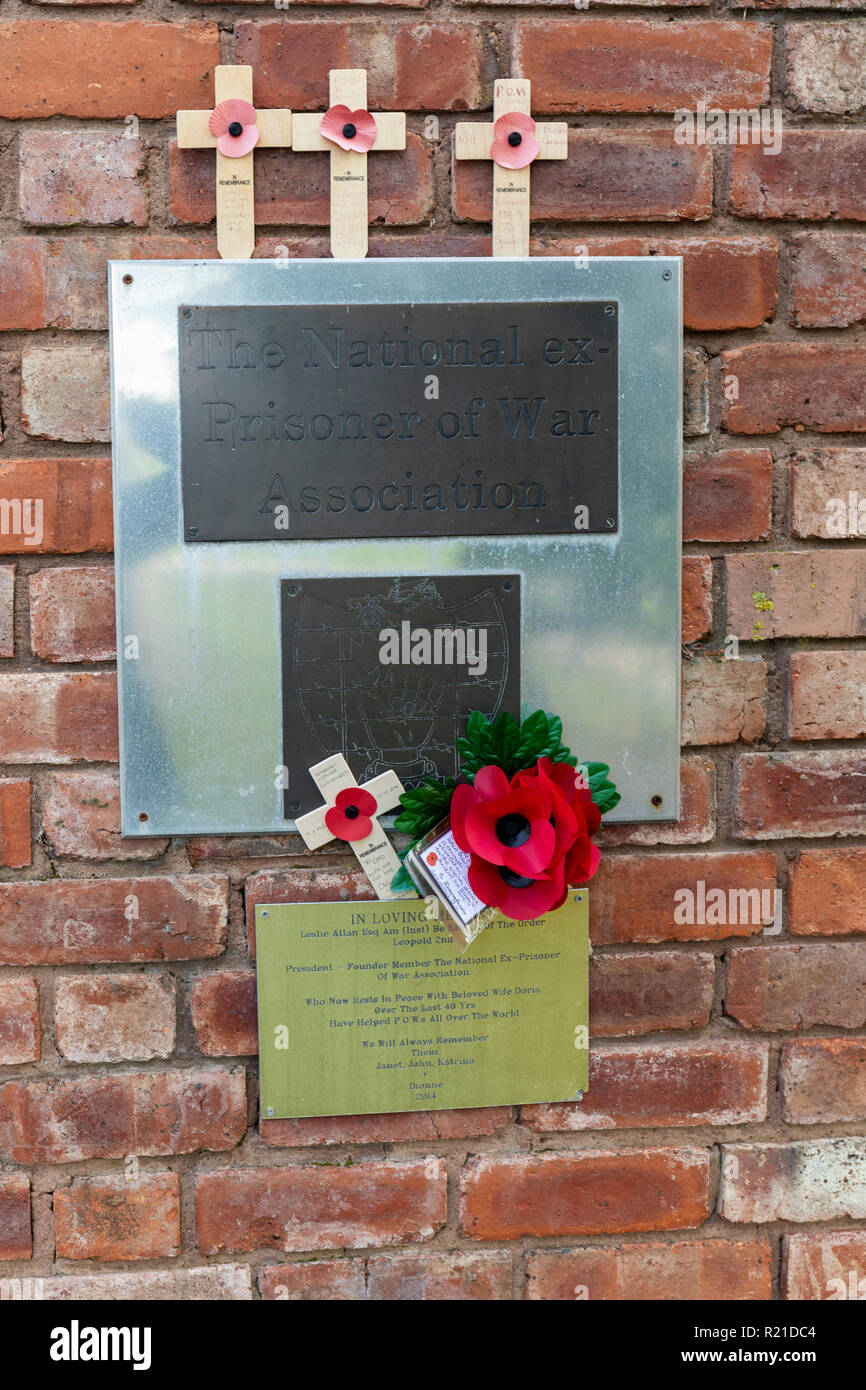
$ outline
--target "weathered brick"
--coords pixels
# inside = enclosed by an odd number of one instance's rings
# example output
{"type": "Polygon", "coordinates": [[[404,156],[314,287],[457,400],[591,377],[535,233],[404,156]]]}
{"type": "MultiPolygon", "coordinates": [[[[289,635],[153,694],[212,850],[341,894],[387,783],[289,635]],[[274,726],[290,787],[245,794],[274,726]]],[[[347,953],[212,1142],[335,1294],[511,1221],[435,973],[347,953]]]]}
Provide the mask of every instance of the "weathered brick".
{"type": "Polygon", "coordinates": [[[54,880],[0,884],[0,964],[77,964],[164,961],[211,957],[222,953],[225,945],[228,909],[228,879],[216,874],[168,877],[54,880]]]}
{"type": "Polygon", "coordinates": [[[763,930],[761,921],[751,920],[762,915],[758,900],[765,894],[771,903],[776,881],[776,862],[774,853],[724,853],[625,855],[603,858],[590,892],[591,936],[595,946],[617,942],[716,939],[757,934],[763,930]],[[725,897],[718,910],[714,905],[713,890],[720,890],[725,897]],[[728,921],[732,916],[749,920],[728,921]],[[679,920],[692,916],[695,921],[679,920]]]}
{"type": "Polygon", "coordinates": [[[766,724],[767,679],[766,663],[761,658],[745,657],[736,661],[697,655],[682,663],[682,713],[681,736],[683,746],[704,745],[737,742],[754,742],[762,736],[766,724]]]}
{"type": "Polygon", "coordinates": [[[713,1001],[715,965],[714,956],[704,952],[677,952],[656,951],[608,955],[595,952],[590,961],[590,1011],[593,1038],[635,1036],[657,1031],[701,1028],[708,1024],[713,1001]]]}
{"type": "Polygon", "coordinates": [[[783,1237],[782,1293],[783,1299],[808,1301],[862,1299],[866,1296],[866,1230],[834,1231],[795,1233],[783,1237]]]}
{"type": "Polygon", "coordinates": [[[707,556],[685,555],[682,560],[682,641],[688,643],[698,641],[711,631],[713,618],[712,597],[712,560],[707,556]]]}
{"type": "Polygon", "coordinates": [[[847,548],[843,551],[822,550],[787,552],[750,552],[726,556],[729,631],[744,640],[767,640],[780,637],[852,637],[866,635],[866,567],[862,551],[847,548]]]}
{"type": "Polygon", "coordinates": [[[69,1186],[56,1188],[54,1195],[56,1252],[58,1257],[73,1260],[105,1260],[128,1261],[144,1259],[172,1258],[180,1252],[180,1177],[174,1173],[146,1173],[132,1180],[124,1176],[91,1177],[72,1180],[69,1186]]]}
{"type": "Polygon", "coordinates": [[[788,930],[794,935],[817,936],[834,936],[866,932],[866,848],[828,849],[801,850],[789,870],[789,895],[788,930]]]}
{"type": "Polygon", "coordinates": [[[0,658],[14,656],[14,591],[16,567],[12,565],[0,566],[0,658]]]}
{"type": "Polygon", "coordinates": [[[58,114],[94,118],[123,117],[132,110],[141,118],[173,117],[178,109],[212,107],[213,98],[213,67],[220,62],[219,35],[217,25],[175,21],[160,23],[88,19],[86,23],[61,20],[37,20],[29,17],[0,24],[0,49],[10,56],[0,76],[0,116],[10,119],[43,118],[58,114]]]}
{"type": "Polygon", "coordinates": [[[793,237],[790,246],[792,277],[792,322],[799,327],[846,327],[866,320],[866,236],[859,234],[814,233],[793,237]]]}
{"type": "Polygon", "coordinates": [[[511,1112],[508,1107],[484,1107],[471,1109],[430,1112],[402,1112],[340,1117],[315,1117],[275,1120],[261,1119],[261,1139],[268,1145],[276,1147],[306,1147],[342,1144],[388,1143],[412,1141],[421,1142],[495,1134],[509,1122],[511,1112]]]}
{"type": "Polygon", "coordinates": [[[656,1243],[631,1243],[622,1246],[594,1247],[529,1252],[526,1265],[526,1297],[531,1300],[570,1301],[579,1298],[594,1302],[616,1300],[664,1301],[767,1300],[771,1297],[771,1245],[768,1240],[733,1241],[715,1239],[656,1243]]]}
{"type": "Polygon", "coordinates": [[[720,1211],[725,1219],[736,1222],[794,1221],[803,1222],[866,1217],[866,1139],[844,1138],[785,1144],[727,1145],[723,1147],[720,1211]]]}
{"type": "Polygon", "coordinates": [[[96,761],[116,761],[118,756],[116,676],[112,673],[63,673],[15,672],[0,675],[0,762],[10,763],[96,761]]]}
{"type": "Polygon", "coordinates": [[[791,657],[791,688],[790,733],[792,739],[857,739],[866,735],[866,704],[863,697],[866,686],[866,651],[813,651],[794,653],[791,657]]]}
{"type": "Polygon", "coordinates": [[[19,138],[19,208],[22,223],[38,226],[105,225],[146,225],[149,216],[145,150],[141,140],[125,138],[125,134],[100,132],[82,128],[75,130],[23,130],[19,138]]]}
{"type": "Polygon", "coordinates": [[[827,1124],[839,1121],[858,1121],[866,1118],[866,1043],[862,1039],[823,1038],[783,1043],[780,1060],[780,1084],[784,1118],[788,1124],[827,1124]]]}
{"type": "Polygon", "coordinates": [[[103,330],[108,327],[107,264],[112,259],[210,259],[217,257],[215,238],[203,233],[190,235],[146,235],[131,237],[127,235],[93,237],[79,236],[43,240],[39,243],[44,249],[45,298],[44,325],[62,328],[103,330]]]}
{"type": "Polygon", "coordinates": [[[768,98],[772,35],[769,26],[721,21],[661,22],[579,16],[561,20],[522,19],[514,25],[513,56],[517,72],[532,74],[534,111],[668,112],[694,107],[697,101],[725,108],[760,105],[768,98]]]}
{"type": "Polygon", "coordinates": [[[0,331],[37,329],[46,325],[46,278],[44,241],[30,236],[4,238],[0,245],[0,331]]]}
{"type": "Polygon", "coordinates": [[[866,221],[866,130],[816,130],[787,128],[784,132],[781,148],[777,154],[768,157],[762,144],[740,144],[733,147],[730,207],[736,215],[760,218],[793,218],[805,220],[842,219],[866,221]]]}
{"type": "Polygon", "coordinates": [[[589,1089],[582,1101],[523,1106],[521,1120],[535,1132],[549,1132],[707,1125],[728,1125],[755,1122],[767,1118],[767,1045],[755,1043],[709,1044],[634,1046],[591,1051],[589,1061],[589,1089]]]}
{"type": "MultiPolygon", "coordinates": [[[[721,353],[723,378],[735,377],[739,394],[736,400],[724,399],[724,428],[735,434],[771,434],[787,426],[801,426],[821,432],[866,431],[866,350],[857,347],[779,342],[751,345],[721,353]]],[[[866,169],[866,149],[864,145],[864,165],[866,169]]]]}
{"type": "Polygon", "coordinates": [[[792,534],[799,537],[819,537],[824,540],[866,538],[866,449],[841,448],[816,450],[796,455],[790,463],[792,534]]]}
{"type": "Polygon", "coordinates": [[[352,870],[304,866],[287,870],[263,870],[249,876],[245,881],[244,892],[248,940],[251,955],[255,956],[255,906],[272,902],[319,902],[375,899],[370,879],[359,869],[352,870]]]}
{"type": "Polygon", "coordinates": [[[761,540],[769,534],[772,516],[772,455],[767,449],[727,449],[709,453],[690,453],[684,457],[683,490],[683,540],[688,541],[735,542],[761,540]]]}
{"type": "Polygon", "coordinates": [[[245,1077],[242,1069],[215,1069],[131,1074],[87,1075],[71,1080],[7,1081],[0,1089],[0,1154],[22,1164],[75,1162],[95,1158],[119,1158],[129,1154],[141,1156],[187,1153],[202,1149],[222,1152],[236,1146],[244,1135],[247,1119],[245,1077]]]}
{"type": "Polygon", "coordinates": [[[263,1266],[258,1274],[262,1300],[305,1301],[362,1301],[366,1299],[365,1260],[360,1259],[339,1259],[335,1260],[307,1260],[295,1263],[263,1266]]]}
{"type": "Polygon", "coordinates": [[[866,1021],[866,944],[858,942],[802,944],[779,943],[752,948],[735,948],[730,952],[725,999],[725,1012],[744,1027],[775,1031],[804,1029],[817,1025],[859,1029],[866,1021]]]}
{"type": "Polygon", "coordinates": [[[0,782],[0,865],[17,869],[28,865],[32,862],[30,834],[31,784],[28,778],[2,778],[0,782]]]}
{"type": "Polygon", "coordinates": [[[507,1240],[526,1235],[539,1237],[690,1228],[701,1225],[709,1214],[709,1157],[706,1150],[664,1148],[622,1151],[568,1151],[526,1156],[484,1156],[468,1159],[461,1176],[461,1220],[463,1233],[472,1239],[507,1240]]]}
{"type": "Polygon", "coordinates": [[[624,845],[686,845],[704,843],[713,840],[716,826],[715,813],[716,788],[715,765],[709,758],[698,755],[682,757],[680,765],[681,809],[679,821],[673,822],[619,823],[602,827],[595,838],[601,849],[624,845]]]}
{"type": "Polygon", "coordinates": [[[793,753],[745,754],[738,758],[735,774],[736,791],[734,834],[737,839],[758,840],[777,840],[795,836],[809,837],[857,835],[866,833],[866,753],[839,750],[832,752],[807,751],[793,753]]]}
{"type": "Polygon", "coordinates": [[[116,654],[115,627],[114,575],[112,568],[101,566],[64,566],[45,569],[30,577],[30,611],[31,645],[34,655],[43,660],[68,663],[80,661],[96,662],[114,659],[116,654]]]}
{"type": "Polygon", "coordinates": [[[25,1173],[0,1175],[0,1260],[30,1259],[32,1252],[30,1197],[30,1179],[25,1173]]]}
{"type": "Polygon", "coordinates": [[[208,1056],[237,1056],[258,1054],[256,976],[252,970],[225,970],[211,972],[193,980],[191,990],[191,1010],[197,1050],[208,1056]]]}
{"type": "Polygon", "coordinates": [[[122,838],[120,831],[120,789],[118,773],[100,770],[86,771],[75,770],[67,772],[49,772],[44,781],[43,833],[55,855],[92,860],[151,860],[164,852],[170,842],[165,838],[122,838]]]}
{"type": "Polygon", "coordinates": [[[709,362],[706,352],[699,348],[686,348],[683,355],[683,435],[688,438],[706,435],[709,431],[710,424],[709,409],[709,362]]]}
{"type": "MultiPolygon", "coordinates": [[[[654,221],[703,220],[711,216],[713,180],[711,152],[704,146],[678,146],[667,131],[582,130],[569,131],[569,160],[540,162],[533,170],[531,189],[531,211],[533,219],[586,222],[599,221],[654,221]]],[[[458,220],[491,222],[491,172],[489,162],[455,161],[452,178],[454,214],[458,220]]]]}
{"type": "Polygon", "coordinates": [[[5,978],[0,978],[0,1065],[9,1066],[40,1060],[40,1043],[39,1002],[37,982],[31,978],[5,978]]]}
{"type": "Polygon", "coordinates": [[[371,1257],[367,1265],[367,1298],[371,1301],[488,1301],[507,1300],[511,1299],[512,1259],[510,1252],[456,1252],[430,1251],[423,1254],[410,1253],[371,1257]]]}
{"type": "Polygon", "coordinates": [[[329,1166],[221,1170],[195,1175],[197,1245],[204,1254],[274,1248],[285,1251],[354,1248],[430,1240],[447,1220],[447,1174],[443,1163],[436,1158],[425,1161],[361,1163],[349,1167],[329,1166]]]}
{"type": "Polygon", "coordinates": [[[193,1301],[249,1301],[252,1297],[250,1267],[237,1264],[221,1263],[209,1266],[136,1272],[102,1273],[74,1276],[49,1276],[42,1281],[42,1297],[47,1301],[168,1301],[182,1303],[193,1301]]]}
{"type": "Polygon", "coordinates": [[[843,115],[855,114],[866,109],[866,37],[861,20],[844,22],[826,22],[787,25],[785,35],[786,85],[789,104],[796,109],[820,114],[843,115]]]}
{"type": "Polygon", "coordinates": [[[191,836],[186,841],[186,849],[190,862],[194,867],[201,863],[232,860],[257,860],[277,858],[302,858],[307,852],[303,842],[298,835],[262,834],[252,835],[191,836]]]}
{"type": "Polygon", "coordinates": [[[9,501],[41,502],[41,508],[22,510],[22,519],[30,523],[23,531],[0,532],[0,554],[70,554],[90,551],[109,552],[112,548],[112,516],[111,461],[107,459],[9,459],[0,461],[0,495],[9,501]]]}
{"type": "Polygon", "coordinates": [[[109,974],[57,978],[55,985],[55,1040],[59,1052],[69,1061],[87,1063],[149,1060],[169,1057],[174,1049],[176,1033],[175,981],[167,975],[109,974]]]}
{"type": "Polygon", "coordinates": [[[89,342],[85,344],[55,344],[49,347],[26,346],[22,355],[22,424],[25,432],[32,437],[73,442],[106,442],[110,440],[110,394],[108,349],[89,342]]]}

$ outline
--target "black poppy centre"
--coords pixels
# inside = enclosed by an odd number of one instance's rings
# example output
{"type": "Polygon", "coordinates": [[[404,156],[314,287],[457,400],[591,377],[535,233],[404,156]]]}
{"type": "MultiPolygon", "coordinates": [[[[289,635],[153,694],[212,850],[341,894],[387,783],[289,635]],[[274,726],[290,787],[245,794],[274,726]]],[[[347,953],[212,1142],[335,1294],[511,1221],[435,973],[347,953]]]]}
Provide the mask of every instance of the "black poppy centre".
{"type": "Polygon", "coordinates": [[[354,138],[357,133],[357,128],[353,123],[347,122],[342,128],[342,133],[345,138],[350,139],[354,138]]]}
{"type": "Polygon", "coordinates": [[[232,121],[228,128],[228,133],[234,137],[239,137],[243,132],[243,124],[239,121],[232,121]]]}
{"type": "Polygon", "coordinates": [[[521,146],[523,137],[521,133],[517,131],[511,131],[508,136],[508,144],[513,147],[521,146]]]}

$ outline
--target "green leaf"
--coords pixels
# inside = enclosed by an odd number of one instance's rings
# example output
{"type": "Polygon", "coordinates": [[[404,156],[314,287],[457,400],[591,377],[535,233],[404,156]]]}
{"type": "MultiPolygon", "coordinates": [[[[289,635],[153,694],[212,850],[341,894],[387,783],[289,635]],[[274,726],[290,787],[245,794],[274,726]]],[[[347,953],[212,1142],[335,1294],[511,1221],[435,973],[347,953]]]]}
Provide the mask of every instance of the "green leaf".
{"type": "Polygon", "coordinates": [[[395,819],[394,828],[402,833],[406,833],[416,840],[421,838],[448,814],[455,783],[454,778],[442,782],[427,778],[420,787],[407,789],[400,797],[401,810],[395,819]]]}
{"type": "Polygon", "coordinates": [[[509,713],[502,711],[492,723],[477,711],[473,711],[468,720],[466,737],[457,741],[461,772],[471,780],[481,767],[490,764],[500,766],[509,778],[522,769],[533,767],[540,757],[546,756],[555,761],[575,765],[576,759],[561,741],[562,729],[561,719],[539,710],[528,715],[519,725],[509,713]]]}
{"type": "Polygon", "coordinates": [[[391,882],[390,887],[392,892],[401,892],[409,890],[414,890],[417,894],[417,888],[414,882],[404,865],[403,862],[393,876],[391,882]]]}

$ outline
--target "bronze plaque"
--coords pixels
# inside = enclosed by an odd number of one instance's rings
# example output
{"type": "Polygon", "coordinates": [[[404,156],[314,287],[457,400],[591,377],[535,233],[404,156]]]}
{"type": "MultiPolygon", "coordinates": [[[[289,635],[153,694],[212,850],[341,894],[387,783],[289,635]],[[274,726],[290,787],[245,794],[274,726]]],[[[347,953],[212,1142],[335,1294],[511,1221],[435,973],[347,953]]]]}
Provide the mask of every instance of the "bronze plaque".
{"type": "Polygon", "coordinates": [[[205,541],[610,533],[618,529],[618,318],[614,302],[548,302],[311,306],[181,307],[180,314],[181,459],[184,535],[188,542],[205,541]]]}

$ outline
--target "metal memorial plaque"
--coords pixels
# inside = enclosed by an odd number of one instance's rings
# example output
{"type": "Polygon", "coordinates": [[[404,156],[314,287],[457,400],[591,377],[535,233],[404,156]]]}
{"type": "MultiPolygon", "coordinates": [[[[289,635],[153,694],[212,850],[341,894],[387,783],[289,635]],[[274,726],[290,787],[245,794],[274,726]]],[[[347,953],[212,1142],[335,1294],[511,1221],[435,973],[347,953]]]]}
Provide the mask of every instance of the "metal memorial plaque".
{"type": "Polygon", "coordinates": [[[182,307],[179,317],[181,448],[185,537],[188,542],[475,535],[571,534],[575,531],[617,530],[617,316],[615,303],[553,303],[229,307],[182,307]]]}
{"type": "Polygon", "coordinates": [[[455,741],[464,732],[467,715],[475,708],[492,717],[502,709],[517,709],[520,701],[520,575],[467,575],[398,579],[285,579],[282,583],[282,664],[284,765],[286,769],[285,813],[290,819],[322,801],[308,770],[312,763],[341,751],[361,783],[391,768],[408,787],[427,777],[447,777],[457,773],[455,741]]]}

